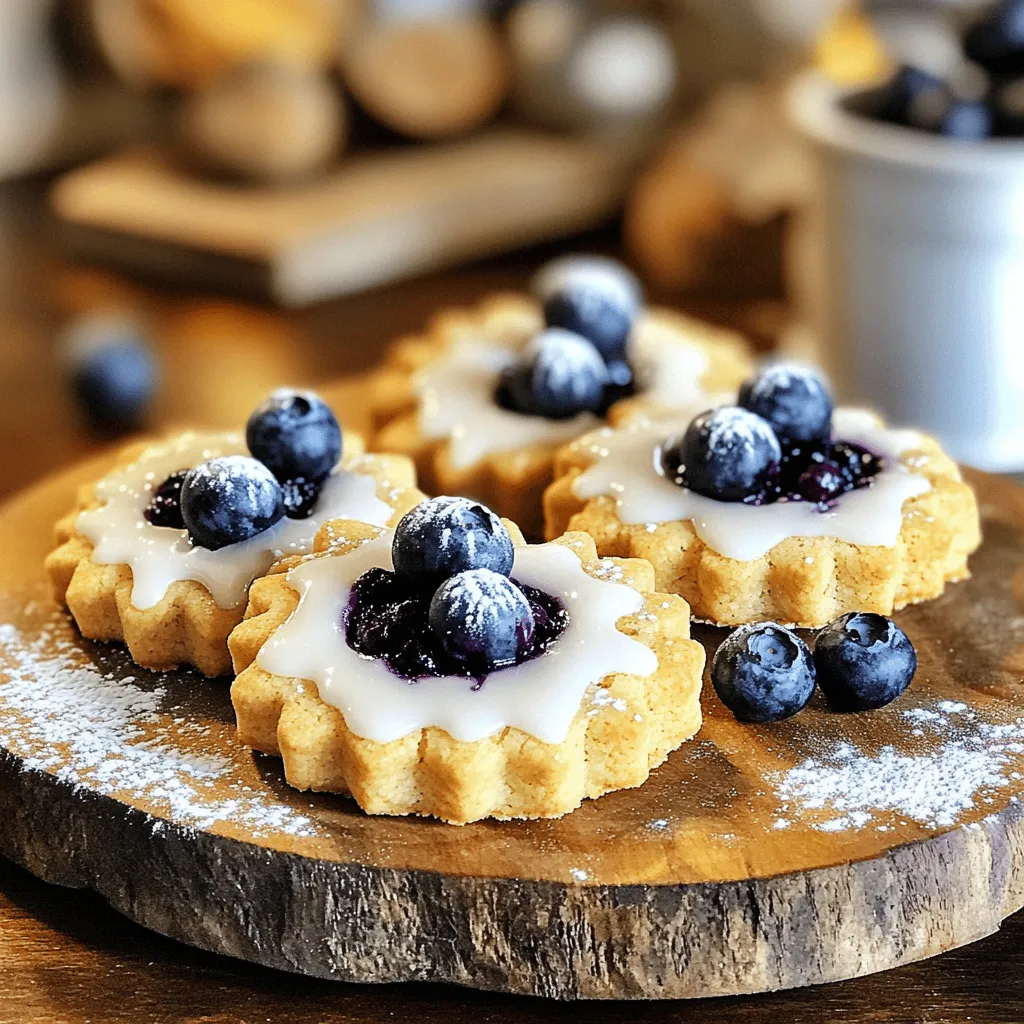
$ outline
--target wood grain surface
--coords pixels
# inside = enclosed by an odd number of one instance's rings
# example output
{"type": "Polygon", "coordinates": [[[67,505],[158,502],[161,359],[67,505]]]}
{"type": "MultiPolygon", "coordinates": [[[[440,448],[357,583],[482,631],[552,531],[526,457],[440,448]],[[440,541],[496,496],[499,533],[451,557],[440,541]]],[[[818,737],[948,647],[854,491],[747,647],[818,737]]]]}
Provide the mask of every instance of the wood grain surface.
{"type": "Polygon", "coordinates": [[[284,189],[231,186],[186,174],[153,152],[125,153],[70,172],[54,187],[54,210],[75,232],[77,243],[129,266],[160,267],[204,284],[234,275],[286,306],[301,306],[455,263],[592,227],[607,219],[621,202],[639,156],[625,147],[505,130],[496,130],[462,142],[390,150],[350,157],[335,171],[307,185],[284,189]]]}
{"type": "MultiPolygon", "coordinates": [[[[81,483],[103,472],[94,460],[36,486],[0,511],[0,602],[6,627],[0,658],[0,850],[45,879],[98,891],[126,915],[172,937],[277,968],[350,981],[431,980],[554,998],[671,998],[767,991],[867,974],[945,951],[990,933],[1024,902],[1024,730],[1019,718],[1024,634],[1020,589],[1024,583],[1022,492],[997,479],[974,474],[986,511],[986,542],[972,562],[974,578],[898,617],[918,648],[921,667],[911,693],[880,713],[844,717],[817,703],[794,720],[760,727],[737,724],[707,689],[705,727],[640,789],[608,795],[557,821],[484,823],[458,828],[420,819],[369,818],[346,799],[297,793],[284,786],[278,765],[237,745],[225,685],[189,674],[140,672],[118,648],[84,642],[46,600],[40,565],[53,523],[81,483]],[[95,744],[79,749],[69,735],[101,727],[121,676],[140,694],[158,694],[156,705],[121,725],[97,764],[95,744]],[[975,752],[990,776],[954,789],[930,809],[926,793],[901,801],[895,787],[942,786],[965,750],[975,752]],[[867,799],[849,795],[840,767],[850,747],[866,772],[884,773],[894,757],[904,766],[867,799]],[[819,802],[786,789],[795,769],[806,766],[836,778],[839,791],[819,802]],[[129,751],[137,742],[167,753],[137,769],[129,751]],[[57,699],[24,709],[25,678],[57,699]],[[212,758],[223,765],[197,785],[193,767],[212,758]],[[60,689],[71,687],[75,705],[69,715],[60,689]],[[98,675],[114,682],[93,694],[98,675]],[[114,782],[102,770],[109,755],[114,782]]],[[[711,653],[724,631],[705,629],[700,634],[711,653]]]]}
{"type": "MultiPolygon", "coordinates": [[[[0,857],[0,1024],[42,1024],[215,1022],[221,1024],[384,1022],[409,1019],[532,1022],[567,1020],[622,1021],[883,1024],[1003,1024],[1024,1019],[1024,914],[1008,919],[998,933],[962,949],[868,978],[772,994],[681,1003],[604,1003],[583,1007],[437,985],[362,986],[315,981],[199,951],[136,926],[91,892],[47,885],[0,857]]],[[[367,368],[394,335],[419,329],[434,307],[474,302],[492,289],[519,286],[554,249],[542,249],[287,314],[190,291],[148,287],[69,262],[55,249],[44,211],[47,180],[0,186],[0,303],[5,335],[0,350],[0,494],[8,495],[70,461],[109,448],[112,439],[90,433],[76,414],[52,357],[57,332],[68,315],[104,303],[126,304],[147,314],[168,382],[151,418],[157,428],[179,422],[236,423],[269,385],[282,379],[305,384],[367,368]],[[230,389],[218,385],[226,376],[236,383],[230,389]]],[[[721,295],[724,282],[713,302],[699,293],[686,298],[687,309],[735,327],[763,321],[721,295]]],[[[614,251],[611,233],[574,240],[570,248],[614,251]]]]}

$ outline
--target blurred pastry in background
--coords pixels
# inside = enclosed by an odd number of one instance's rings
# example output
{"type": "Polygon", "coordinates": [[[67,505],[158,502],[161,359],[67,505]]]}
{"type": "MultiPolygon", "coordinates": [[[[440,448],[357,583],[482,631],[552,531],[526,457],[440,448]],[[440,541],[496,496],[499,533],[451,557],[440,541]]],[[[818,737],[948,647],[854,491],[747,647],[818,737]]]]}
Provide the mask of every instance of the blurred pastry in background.
{"type": "MultiPolygon", "coordinates": [[[[694,118],[683,125],[636,183],[627,202],[624,225],[627,247],[652,281],[665,290],[685,290],[701,286],[715,267],[714,250],[737,231],[764,225],[806,203],[812,187],[812,173],[805,147],[788,126],[776,88],[739,83],[723,87],[694,118]]],[[[742,281],[732,280],[729,286],[744,290],[742,281]]]]}
{"type": "Polygon", "coordinates": [[[348,22],[351,0],[153,0],[88,0],[91,25],[98,45],[111,67],[127,84],[137,87],[168,86],[188,90],[209,85],[241,65],[260,60],[288,61],[315,67],[328,67],[337,51],[339,27],[348,22]]]}
{"type": "Polygon", "coordinates": [[[241,66],[213,85],[185,94],[177,118],[177,141],[183,157],[204,171],[274,183],[307,178],[335,163],[342,149],[348,122],[343,96],[323,71],[298,65],[266,62],[241,66]]]}
{"type": "Polygon", "coordinates": [[[664,27],[648,18],[597,10],[594,5],[573,0],[525,0],[514,8],[507,21],[507,33],[514,71],[513,106],[522,118],[539,126],[561,130],[628,129],[649,128],[663,118],[676,93],[678,74],[675,49],[664,27]]]}
{"type": "Polygon", "coordinates": [[[359,103],[371,116],[393,130],[413,138],[434,139],[463,134],[483,124],[499,110],[508,90],[508,67],[505,46],[493,21],[459,3],[379,4],[381,11],[363,19],[341,51],[341,66],[344,80],[359,103]]]}

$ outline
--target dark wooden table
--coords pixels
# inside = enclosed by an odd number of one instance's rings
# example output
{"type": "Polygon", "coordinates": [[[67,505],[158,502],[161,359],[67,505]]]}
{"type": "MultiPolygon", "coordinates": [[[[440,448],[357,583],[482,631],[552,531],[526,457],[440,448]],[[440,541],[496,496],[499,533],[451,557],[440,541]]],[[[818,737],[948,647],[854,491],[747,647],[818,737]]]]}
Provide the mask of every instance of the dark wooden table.
{"type": "MultiPolygon", "coordinates": [[[[197,951],[143,930],[117,914],[92,894],[47,886],[7,861],[0,861],[0,1024],[125,1024],[191,1022],[263,1024],[267,1022],[498,1021],[669,1021],[873,1024],[893,1022],[1006,1024],[1024,1019],[1024,913],[1008,920],[1000,933],[963,950],[878,976],[821,988],[751,998],[681,1003],[563,1005],[427,985],[369,987],[322,983],[272,972],[197,951]]],[[[165,386],[152,425],[188,422],[236,426],[268,388],[281,383],[311,383],[368,367],[392,337],[420,327],[439,306],[469,302],[495,288],[520,286],[552,248],[488,262],[286,315],[262,304],[143,286],[60,258],[43,206],[44,181],[0,187],[0,497],[9,495],[52,470],[114,442],[86,430],[69,398],[54,357],[55,338],[68,315],[102,305],[126,305],[148,319],[164,366],[165,386]]],[[[725,322],[749,321],[749,309],[695,298],[689,308],[725,322]]],[[[575,244],[609,246],[614,236],[609,231],[575,244]]]]}

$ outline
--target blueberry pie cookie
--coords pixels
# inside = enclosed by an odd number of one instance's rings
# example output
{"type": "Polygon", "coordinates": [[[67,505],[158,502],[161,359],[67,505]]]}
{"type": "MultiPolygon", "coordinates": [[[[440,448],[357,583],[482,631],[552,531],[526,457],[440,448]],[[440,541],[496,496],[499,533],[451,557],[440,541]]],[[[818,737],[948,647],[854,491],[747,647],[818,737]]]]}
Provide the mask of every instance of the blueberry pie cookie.
{"type": "Polygon", "coordinates": [[[768,620],[809,627],[821,627],[848,610],[888,614],[902,606],[939,596],[947,583],[968,576],[967,559],[981,541],[975,494],[934,440],[915,431],[890,429],[866,409],[834,408],[826,384],[815,371],[793,365],[774,365],[743,384],[736,405],[707,409],[696,406],[676,420],[636,419],[622,427],[597,430],[562,448],[555,461],[555,481],[545,494],[546,536],[553,539],[568,529],[588,532],[602,555],[646,558],[654,565],[658,589],[683,595],[699,618],[726,625],[768,620]]]}
{"type": "Polygon", "coordinates": [[[286,780],[295,788],[350,794],[368,814],[428,815],[459,824],[484,818],[558,817],[572,811],[586,798],[641,785],[670,752],[699,730],[703,647],[689,638],[689,609],[681,598],[654,592],[652,568],[641,560],[598,559],[592,539],[573,533],[552,544],[525,545],[517,528],[470,499],[441,497],[414,508],[392,532],[344,520],[324,524],[311,558],[287,560],[252,586],[246,617],[229,640],[237,676],[231,691],[241,740],[260,751],[282,757],[286,780]]]}
{"type": "Polygon", "coordinates": [[[731,333],[702,325],[669,311],[645,308],[633,276],[612,261],[578,258],[554,263],[538,275],[534,297],[498,294],[474,310],[450,311],[438,315],[425,335],[403,339],[392,346],[383,368],[372,376],[369,399],[376,431],[371,448],[407,454],[415,460],[422,487],[429,493],[469,493],[518,523],[528,535],[540,535],[542,490],[551,482],[554,450],[604,421],[619,422],[635,412],[635,403],[642,399],[644,408],[671,409],[736,386],[751,369],[744,343],[731,333]]]}
{"type": "Polygon", "coordinates": [[[277,391],[251,415],[245,438],[235,433],[184,433],[162,442],[127,450],[112,473],[81,490],[76,507],[56,525],[57,547],[45,561],[56,598],[67,606],[84,636],[99,640],[123,640],[138,665],[163,670],[187,663],[212,676],[231,671],[226,637],[243,616],[249,585],[282,556],[309,553],[320,525],[341,515],[380,526],[396,520],[420,499],[411,462],[401,456],[364,455],[362,439],[347,433],[342,456],[342,434],[333,413],[310,392],[277,391]]]}

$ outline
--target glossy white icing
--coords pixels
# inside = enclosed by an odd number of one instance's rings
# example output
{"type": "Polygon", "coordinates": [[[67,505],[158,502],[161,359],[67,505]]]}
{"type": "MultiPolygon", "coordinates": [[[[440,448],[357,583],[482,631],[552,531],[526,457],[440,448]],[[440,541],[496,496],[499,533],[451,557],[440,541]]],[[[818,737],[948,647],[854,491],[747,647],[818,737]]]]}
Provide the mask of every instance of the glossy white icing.
{"type": "Polygon", "coordinates": [[[390,532],[344,555],[310,560],[289,571],[288,580],[301,593],[299,606],[263,647],[256,661],[263,669],[276,675],[312,680],[322,700],[340,709],[349,728],[360,737],[386,743],[418,729],[436,725],[460,741],[480,740],[509,725],[550,744],[563,741],[588,687],[613,671],[648,676],[657,668],[657,657],[647,646],[615,629],[618,618],[639,611],[644,600],[638,592],[622,584],[595,579],[585,572],[577,555],[562,545],[517,546],[512,577],[560,598],[569,612],[569,623],[561,637],[539,658],[491,674],[477,690],[472,679],[461,677],[428,678],[412,683],[393,675],[382,661],[362,657],[347,645],[341,623],[351,586],[361,574],[372,567],[392,568],[390,532]]]}
{"type": "Polygon", "coordinates": [[[516,362],[520,350],[518,345],[494,343],[481,338],[454,344],[448,354],[425,367],[416,377],[415,385],[419,394],[419,427],[421,435],[430,439],[449,439],[449,459],[455,469],[468,469],[490,454],[541,444],[557,445],[571,440],[601,422],[597,416],[586,412],[563,421],[519,414],[499,406],[494,397],[502,369],[516,362]]]}
{"type": "Polygon", "coordinates": [[[127,564],[133,575],[132,605],[143,610],[160,602],[170,584],[178,580],[195,580],[205,585],[220,608],[236,607],[245,600],[249,584],[279,557],[309,552],[320,525],[331,518],[346,517],[383,527],[394,511],[376,496],[376,483],[370,476],[338,467],[325,483],[312,515],[305,520],[284,519],[257,537],[214,551],[192,545],[186,531],[151,525],[143,515],[155,489],[174,471],[190,468],[212,457],[247,453],[243,436],[236,433],[186,433],[165,443],[148,447],[133,464],[117,469],[96,485],[95,492],[102,505],[78,515],[77,530],[94,544],[92,560],[100,564],[127,564]]]}
{"type": "Polygon", "coordinates": [[[710,363],[705,352],[697,343],[689,344],[681,334],[679,326],[665,321],[654,315],[647,315],[638,322],[629,343],[629,360],[635,371],[638,390],[651,405],[666,409],[688,408],[690,404],[703,401],[711,405],[701,383],[710,363]]]}
{"type": "Polygon", "coordinates": [[[706,408],[699,402],[674,420],[640,420],[618,430],[605,428],[580,439],[579,444],[596,461],[574,481],[574,494],[583,500],[607,494],[614,497],[619,518],[629,524],[692,520],[697,533],[710,547],[729,558],[744,561],[759,558],[781,541],[791,536],[832,537],[863,546],[894,546],[902,525],[904,501],[931,489],[929,481],[905,466],[899,456],[921,444],[917,431],[886,428],[871,411],[841,407],[834,414],[834,431],[836,438],[860,444],[885,458],[886,468],[875,477],[872,485],[843,495],[832,509],[823,512],[806,502],[781,502],[759,506],[717,501],[675,485],[659,471],[656,448],[668,437],[685,429],[690,419],[706,408]]]}
{"type": "MultiPolygon", "coordinates": [[[[419,397],[419,431],[425,439],[449,439],[449,456],[454,469],[468,469],[490,454],[541,444],[556,446],[580,436],[601,422],[597,416],[587,412],[563,421],[525,415],[500,407],[493,398],[503,369],[516,361],[522,349],[520,344],[495,342],[483,337],[455,342],[446,355],[423,368],[413,381],[419,397]]],[[[643,316],[629,342],[629,356],[641,388],[660,406],[675,408],[702,397],[700,381],[707,367],[707,357],[697,345],[686,344],[676,329],[654,317],[643,316]]]]}

